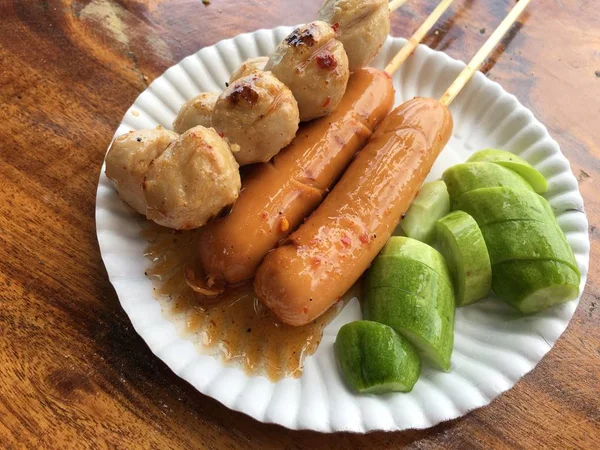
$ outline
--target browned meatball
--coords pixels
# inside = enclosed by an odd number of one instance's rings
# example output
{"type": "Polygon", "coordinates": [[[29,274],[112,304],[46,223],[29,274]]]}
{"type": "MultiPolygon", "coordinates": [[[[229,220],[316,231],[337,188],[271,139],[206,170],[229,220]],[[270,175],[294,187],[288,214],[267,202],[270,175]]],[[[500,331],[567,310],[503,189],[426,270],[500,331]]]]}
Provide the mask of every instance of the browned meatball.
{"type": "Polygon", "coordinates": [[[295,30],[279,45],[270,57],[264,70],[269,70],[291,90],[298,103],[301,121],[311,120],[328,114],[335,110],[345,92],[349,76],[348,59],[341,42],[337,40],[335,32],[331,25],[320,21],[310,23],[295,30]]]}
{"type": "Polygon", "coordinates": [[[326,0],[319,12],[319,19],[336,27],[338,32],[338,38],[343,44],[348,57],[350,71],[356,70],[369,64],[374,57],[378,54],[390,31],[390,13],[388,0],[326,0]]]}
{"type": "Polygon", "coordinates": [[[148,170],[143,185],[147,205],[146,216],[160,225],[177,229],[191,229],[200,227],[234,203],[239,194],[241,184],[238,166],[227,143],[217,133],[214,129],[197,126],[185,132],[161,155],[153,161],[148,170]]]}
{"type": "Polygon", "coordinates": [[[106,175],[114,184],[121,198],[136,211],[142,214],[146,214],[146,204],[142,187],[145,175],[152,160],[161,155],[172,142],[178,137],[177,133],[161,128],[132,131],[116,138],[113,142],[106,157],[106,175]]]}
{"type": "Polygon", "coordinates": [[[213,115],[213,127],[234,147],[239,147],[234,156],[240,165],[244,165],[259,162],[265,162],[269,160],[292,141],[298,128],[299,122],[298,106],[290,90],[269,72],[256,71],[237,80],[226,88],[217,101],[215,107],[213,115]]]}
{"type": "Polygon", "coordinates": [[[189,129],[199,125],[206,127],[212,127],[212,115],[216,101],[220,93],[208,92],[200,94],[183,104],[173,124],[174,131],[181,134],[189,129]]]}

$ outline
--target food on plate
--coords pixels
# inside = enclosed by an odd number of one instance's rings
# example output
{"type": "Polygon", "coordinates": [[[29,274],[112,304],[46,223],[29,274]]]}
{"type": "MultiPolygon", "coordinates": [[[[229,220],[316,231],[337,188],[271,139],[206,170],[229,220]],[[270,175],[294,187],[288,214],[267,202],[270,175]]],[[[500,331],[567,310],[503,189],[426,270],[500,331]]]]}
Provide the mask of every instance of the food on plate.
{"type": "Polygon", "coordinates": [[[451,198],[451,202],[456,202],[461,194],[477,189],[492,187],[509,187],[518,190],[528,190],[533,191],[531,185],[522,177],[511,170],[490,162],[473,162],[454,165],[444,172],[442,178],[446,185],[451,198]]]}
{"type": "Polygon", "coordinates": [[[415,98],[394,109],[381,123],[367,144],[357,155],[340,180],[324,201],[302,225],[279,247],[267,255],[258,270],[254,284],[259,299],[284,322],[296,326],[310,322],[327,310],[354,284],[388,240],[403,214],[407,210],[438,155],[449,140],[452,130],[452,117],[447,107],[434,99],[415,98]]]}
{"type": "Polygon", "coordinates": [[[490,260],[485,241],[477,223],[471,216],[462,211],[455,211],[437,221],[436,227],[438,248],[448,263],[454,283],[455,291],[455,302],[457,307],[471,304],[487,296],[491,289],[492,276],[490,260]]]}
{"type": "Polygon", "coordinates": [[[374,57],[378,54],[390,31],[390,15],[389,2],[385,0],[326,0],[319,11],[318,20],[329,23],[337,29],[337,39],[342,42],[348,57],[350,71],[356,70],[369,64],[374,57]]]}
{"type": "Polygon", "coordinates": [[[523,186],[521,181],[514,183],[500,183],[491,188],[490,180],[508,180],[507,172],[513,171],[498,164],[487,162],[471,162],[448,169],[443,176],[445,180],[452,179],[455,186],[470,186],[466,193],[457,188],[458,197],[451,200],[454,208],[460,207],[472,215],[479,225],[488,250],[492,269],[492,288],[499,297],[523,313],[532,313],[553,305],[569,301],[577,297],[579,292],[580,273],[572,251],[546,199],[534,193],[530,185],[523,186]],[[483,164],[487,165],[485,171],[472,168],[483,164]],[[462,180],[463,176],[469,181],[462,180]]]}
{"type": "Polygon", "coordinates": [[[199,259],[206,275],[230,283],[235,283],[252,278],[264,257],[281,240],[294,231],[306,216],[322,201],[323,195],[341,175],[356,153],[366,142],[375,128],[392,108],[394,93],[390,77],[382,71],[366,68],[357,71],[351,76],[347,90],[338,108],[330,116],[302,125],[295,139],[269,163],[252,168],[243,181],[243,189],[230,214],[209,224],[200,231],[198,242],[199,259]]]}
{"type": "Polygon", "coordinates": [[[230,84],[243,77],[255,71],[263,71],[269,57],[265,56],[257,57],[246,60],[230,77],[229,84],[230,84]]]}
{"type": "Polygon", "coordinates": [[[289,87],[298,103],[301,121],[307,121],[330,114],[337,108],[345,92],[349,76],[348,59],[342,43],[336,39],[336,34],[331,25],[320,21],[315,21],[297,28],[282,41],[270,57],[264,69],[272,72],[279,80],[289,87]]]}
{"type": "Polygon", "coordinates": [[[122,200],[139,213],[146,214],[146,203],[142,186],[144,178],[149,166],[154,159],[162,154],[171,143],[179,137],[176,133],[159,127],[155,129],[146,129],[131,131],[116,138],[113,142],[106,156],[106,175],[113,183],[122,200]]]}
{"type": "Polygon", "coordinates": [[[183,133],[191,128],[200,125],[208,128],[212,126],[212,116],[215,104],[219,96],[219,93],[211,92],[204,92],[194,97],[183,104],[173,124],[173,130],[178,133],[183,133]]]}
{"type": "Polygon", "coordinates": [[[187,131],[177,138],[162,154],[152,161],[143,182],[143,188],[147,204],[146,217],[160,225],[171,228],[187,230],[199,227],[229,208],[238,197],[241,184],[238,166],[228,144],[217,133],[214,129],[197,126],[187,131]]]}
{"type": "Polygon", "coordinates": [[[500,222],[515,220],[535,220],[541,222],[555,223],[554,213],[546,199],[532,191],[512,188],[503,186],[477,189],[465,193],[457,197],[453,203],[454,209],[464,211],[476,218],[479,226],[500,222]]]}
{"type": "Polygon", "coordinates": [[[215,105],[213,115],[213,127],[234,147],[239,147],[239,151],[235,151],[235,157],[240,165],[268,161],[294,139],[299,123],[298,106],[291,91],[270,72],[256,71],[237,80],[228,86],[219,97],[215,105]]]}
{"type": "Polygon", "coordinates": [[[417,196],[412,203],[401,222],[402,229],[408,237],[427,243],[433,242],[435,235],[435,222],[450,212],[450,198],[445,183],[439,180],[433,182],[425,183],[421,188],[417,196]]]}
{"type": "Polygon", "coordinates": [[[405,237],[392,237],[366,273],[364,311],[365,319],[388,325],[409,340],[419,349],[420,353],[437,367],[445,371],[449,371],[454,339],[455,300],[453,292],[451,276],[443,256],[427,244],[405,237]]]}
{"type": "Polygon", "coordinates": [[[470,157],[466,162],[492,162],[503,166],[516,172],[529,182],[535,191],[540,194],[545,193],[548,189],[548,185],[547,181],[543,175],[527,162],[523,159],[512,153],[503,150],[491,149],[486,149],[477,152],[470,157]]]}
{"type": "Polygon", "coordinates": [[[336,358],[348,385],[356,392],[378,394],[390,392],[410,392],[420,375],[421,363],[416,351],[411,343],[399,335],[390,327],[379,323],[363,320],[346,324],[338,332],[334,346],[336,358]]]}

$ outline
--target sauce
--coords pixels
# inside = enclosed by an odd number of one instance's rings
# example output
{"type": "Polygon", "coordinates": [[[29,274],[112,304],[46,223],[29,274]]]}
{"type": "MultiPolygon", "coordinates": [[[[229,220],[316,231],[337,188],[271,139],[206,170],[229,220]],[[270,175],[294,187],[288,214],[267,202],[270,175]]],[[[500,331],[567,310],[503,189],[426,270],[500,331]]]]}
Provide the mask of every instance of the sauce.
{"type": "Polygon", "coordinates": [[[152,263],[146,274],[154,282],[155,294],[160,303],[165,316],[175,322],[182,334],[200,347],[201,351],[219,357],[226,362],[240,365],[248,374],[262,374],[275,381],[288,376],[297,377],[301,375],[304,358],[314,353],[321,341],[323,330],[342,308],[345,302],[339,302],[322,316],[302,327],[293,327],[282,323],[263,305],[259,302],[253,290],[251,281],[228,289],[216,298],[203,297],[194,293],[185,280],[184,269],[196,266],[197,231],[179,232],[148,223],[144,227],[143,237],[149,242],[145,255],[152,263]]]}

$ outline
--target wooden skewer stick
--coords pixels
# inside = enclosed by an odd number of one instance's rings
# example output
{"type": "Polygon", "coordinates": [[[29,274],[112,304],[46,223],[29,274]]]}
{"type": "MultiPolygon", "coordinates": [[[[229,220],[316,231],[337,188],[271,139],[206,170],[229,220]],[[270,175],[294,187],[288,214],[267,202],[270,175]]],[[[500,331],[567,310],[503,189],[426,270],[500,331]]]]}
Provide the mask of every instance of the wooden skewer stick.
{"type": "Polygon", "coordinates": [[[409,0],[393,0],[389,2],[389,6],[390,12],[392,12],[399,8],[407,2],[409,0]]]}
{"type": "Polygon", "coordinates": [[[480,49],[447,90],[440,99],[441,103],[447,106],[450,104],[472,77],[479,69],[485,60],[518,18],[525,8],[529,4],[530,0],[520,0],[513,8],[480,49]]]}
{"type": "Polygon", "coordinates": [[[425,36],[431,29],[454,0],[442,0],[440,3],[409,39],[408,41],[385,68],[385,72],[391,75],[398,70],[401,65],[415,49],[425,36]]]}

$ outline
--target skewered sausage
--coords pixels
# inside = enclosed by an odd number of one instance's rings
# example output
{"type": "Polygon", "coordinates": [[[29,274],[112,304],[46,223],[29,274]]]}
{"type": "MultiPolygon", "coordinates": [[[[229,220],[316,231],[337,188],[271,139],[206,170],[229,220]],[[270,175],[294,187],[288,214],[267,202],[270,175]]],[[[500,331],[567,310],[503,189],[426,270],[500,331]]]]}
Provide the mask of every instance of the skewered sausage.
{"type": "Polygon", "coordinates": [[[290,90],[269,72],[256,71],[237,80],[223,91],[216,103],[213,115],[213,127],[233,146],[239,146],[239,151],[235,152],[235,157],[240,165],[244,165],[259,162],[266,162],[292,141],[298,128],[299,122],[298,106],[290,90]]]}
{"type": "Polygon", "coordinates": [[[206,127],[212,127],[212,115],[215,105],[220,93],[208,92],[204,92],[184,103],[181,108],[173,124],[173,130],[178,133],[183,133],[189,129],[199,125],[206,127]]]}
{"type": "Polygon", "coordinates": [[[218,281],[235,283],[251,278],[265,255],[282,239],[289,235],[322,200],[323,193],[330,188],[350,162],[355,153],[363,146],[375,128],[392,107],[394,95],[391,79],[384,72],[374,69],[361,69],[351,76],[346,93],[337,110],[329,116],[303,125],[292,143],[274,158],[273,162],[255,167],[244,179],[242,191],[230,214],[204,227],[199,234],[199,251],[200,261],[206,275],[218,281]]]}
{"type": "Polygon", "coordinates": [[[214,129],[197,126],[184,133],[150,164],[143,186],[147,206],[146,217],[161,225],[177,229],[193,229],[203,225],[229,207],[238,197],[241,184],[238,166],[227,143],[220,137],[214,129]]]}
{"type": "Polygon", "coordinates": [[[336,34],[331,25],[321,21],[316,21],[298,28],[285,38],[274,51],[264,69],[269,70],[291,90],[298,103],[301,121],[306,121],[327,115],[336,109],[345,92],[349,76],[348,59],[342,43],[336,39],[336,34]]]}
{"type": "Polygon", "coordinates": [[[142,214],[146,214],[146,203],[142,187],[145,175],[152,160],[159,156],[178,137],[177,133],[161,128],[132,131],[116,138],[112,144],[106,157],[106,174],[115,186],[121,198],[136,211],[142,214]]]}
{"type": "Polygon", "coordinates": [[[308,323],[326,311],[355,283],[387,241],[403,214],[408,208],[437,157],[449,139],[452,131],[452,117],[447,107],[432,99],[416,98],[398,107],[383,121],[366,146],[357,156],[333,190],[307,221],[278,248],[267,255],[257,272],[254,284],[258,298],[284,322],[296,326],[308,323]]]}

